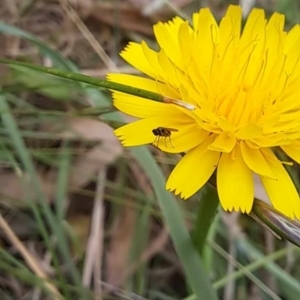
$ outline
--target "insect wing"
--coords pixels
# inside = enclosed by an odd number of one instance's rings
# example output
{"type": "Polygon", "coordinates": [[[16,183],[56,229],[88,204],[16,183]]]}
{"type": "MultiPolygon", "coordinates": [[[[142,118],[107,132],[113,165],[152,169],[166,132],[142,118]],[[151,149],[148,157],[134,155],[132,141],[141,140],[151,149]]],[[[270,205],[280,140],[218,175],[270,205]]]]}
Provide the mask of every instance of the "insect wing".
{"type": "Polygon", "coordinates": [[[178,132],[179,130],[172,128],[162,127],[162,128],[171,132],[178,132]]]}

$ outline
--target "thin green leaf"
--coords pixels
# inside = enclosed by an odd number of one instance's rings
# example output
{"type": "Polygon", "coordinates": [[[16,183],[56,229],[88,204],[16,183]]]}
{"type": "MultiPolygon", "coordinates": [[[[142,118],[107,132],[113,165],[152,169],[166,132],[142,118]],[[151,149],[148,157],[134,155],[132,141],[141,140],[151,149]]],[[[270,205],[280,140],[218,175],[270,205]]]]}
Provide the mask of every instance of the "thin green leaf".
{"type": "Polygon", "coordinates": [[[22,67],[30,69],[57,76],[63,78],[88,84],[93,86],[97,86],[105,89],[109,89],[122,92],[133,95],[156,101],[163,102],[163,96],[159,94],[138,88],[122,84],[101,79],[92,77],[85,75],[77,73],[70,72],[58,69],[45,67],[29,63],[13,61],[12,60],[0,59],[0,63],[9,65],[22,67]]]}
{"type": "Polygon", "coordinates": [[[56,206],[57,218],[61,223],[64,219],[65,207],[66,197],[67,199],[68,183],[69,175],[71,160],[71,156],[70,152],[68,148],[68,143],[66,142],[62,147],[60,151],[59,168],[57,179],[56,198],[56,206]]]}
{"type": "Polygon", "coordinates": [[[175,248],[185,270],[190,285],[198,300],[208,300],[206,299],[214,300],[218,299],[216,294],[212,287],[202,262],[195,247],[194,246],[188,231],[181,211],[174,197],[170,193],[165,190],[165,179],[160,169],[156,163],[154,163],[151,154],[145,149],[137,148],[133,148],[132,151],[137,159],[144,169],[144,172],[148,174],[150,180],[153,186],[161,209],[168,226],[175,248]]]}

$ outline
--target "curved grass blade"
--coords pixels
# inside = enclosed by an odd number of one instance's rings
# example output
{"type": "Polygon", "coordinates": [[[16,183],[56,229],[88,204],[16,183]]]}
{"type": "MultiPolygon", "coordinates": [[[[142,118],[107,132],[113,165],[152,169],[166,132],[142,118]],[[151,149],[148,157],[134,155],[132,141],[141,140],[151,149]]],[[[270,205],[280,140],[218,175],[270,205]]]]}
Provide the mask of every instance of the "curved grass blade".
{"type": "Polygon", "coordinates": [[[196,299],[201,300],[214,300],[218,299],[214,290],[213,289],[209,280],[203,264],[193,243],[186,227],[182,213],[174,197],[170,193],[165,190],[165,179],[157,164],[154,162],[150,152],[145,149],[139,148],[133,148],[132,152],[133,152],[136,158],[148,175],[156,194],[158,202],[168,225],[173,243],[179,257],[182,263],[192,289],[196,296],[196,299]]]}
{"type": "Polygon", "coordinates": [[[268,228],[274,233],[276,237],[287,240],[300,248],[300,222],[295,220],[291,220],[275,209],[264,202],[257,199],[255,199],[251,214],[254,219],[258,221],[268,228]]]}
{"type": "Polygon", "coordinates": [[[118,91],[132,95],[138,96],[156,101],[162,102],[164,99],[162,95],[156,93],[126,85],[110,81],[92,77],[78,73],[70,72],[54,68],[46,67],[41,66],[29,63],[10,60],[4,59],[0,59],[0,63],[6,64],[10,66],[15,67],[14,66],[27,68],[31,70],[34,70],[49,74],[63,78],[72,80],[103,88],[118,91]]]}

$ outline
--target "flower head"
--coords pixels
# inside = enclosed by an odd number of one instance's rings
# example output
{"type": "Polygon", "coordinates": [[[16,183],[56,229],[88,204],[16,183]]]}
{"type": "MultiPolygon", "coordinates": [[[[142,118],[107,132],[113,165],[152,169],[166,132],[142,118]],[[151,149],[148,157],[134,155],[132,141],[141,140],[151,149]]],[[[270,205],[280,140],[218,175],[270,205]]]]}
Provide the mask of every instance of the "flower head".
{"type": "Polygon", "coordinates": [[[254,196],[253,174],[258,174],[274,207],[281,212],[291,218],[300,218],[300,203],[297,191],[283,164],[274,153],[274,147],[279,147],[296,162],[300,163],[300,28],[298,24],[288,32],[284,31],[284,16],[276,12],[266,21],[264,10],[255,8],[251,11],[242,31],[242,12],[240,6],[230,6],[218,25],[209,9],[205,8],[194,14],[192,25],[178,17],[166,23],[159,23],[154,26],[154,31],[160,50],[156,51],[149,48],[145,42],[129,44],[121,54],[124,59],[145,74],[149,78],[123,74],[108,74],[109,80],[129,85],[161,94],[169,101],[161,103],[118,92],[113,93],[114,104],[119,110],[140,119],[116,130],[115,133],[126,147],[152,143],[163,151],[174,153],[186,153],[173,170],[167,182],[167,189],[185,199],[190,197],[206,183],[212,174],[216,171],[218,195],[223,208],[230,211],[234,210],[249,213],[252,207],[254,196]]]}

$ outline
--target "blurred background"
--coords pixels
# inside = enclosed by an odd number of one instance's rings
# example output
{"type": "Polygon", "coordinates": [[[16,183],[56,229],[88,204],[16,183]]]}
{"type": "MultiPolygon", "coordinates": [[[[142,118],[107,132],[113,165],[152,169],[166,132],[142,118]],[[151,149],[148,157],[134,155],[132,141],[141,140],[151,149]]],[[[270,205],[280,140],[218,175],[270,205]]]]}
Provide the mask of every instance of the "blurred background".
{"type": "MultiPolygon", "coordinates": [[[[156,299],[164,300],[181,299],[193,299],[179,259],[175,252],[146,171],[156,161],[166,178],[181,156],[165,154],[150,146],[148,152],[138,153],[122,148],[113,135],[113,129],[122,124],[118,114],[113,111],[109,92],[21,67],[0,65],[0,112],[0,299],[131,299],[135,300],[156,299]],[[45,287],[57,296],[48,296],[45,287]]],[[[0,0],[0,57],[34,63],[102,78],[109,72],[140,74],[120,58],[119,53],[129,41],[146,41],[153,49],[157,48],[151,26],[160,20],[165,21],[176,15],[189,19],[192,13],[208,5],[219,20],[230,3],[243,5],[245,16],[252,6],[263,7],[269,16],[274,10],[285,14],[287,30],[300,21],[300,2],[295,0],[244,0],[238,1],[212,0],[0,0]]],[[[279,240],[269,231],[248,217],[220,211],[216,217],[203,256],[205,266],[221,300],[260,300],[275,299],[298,300],[300,296],[300,251],[289,243],[279,240]]],[[[184,214],[187,227],[193,229],[196,218],[200,192],[187,202],[174,198],[184,214]]],[[[300,181],[296,174],[295,183],[300,181]]]]}

